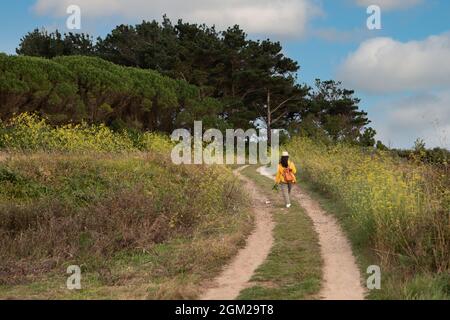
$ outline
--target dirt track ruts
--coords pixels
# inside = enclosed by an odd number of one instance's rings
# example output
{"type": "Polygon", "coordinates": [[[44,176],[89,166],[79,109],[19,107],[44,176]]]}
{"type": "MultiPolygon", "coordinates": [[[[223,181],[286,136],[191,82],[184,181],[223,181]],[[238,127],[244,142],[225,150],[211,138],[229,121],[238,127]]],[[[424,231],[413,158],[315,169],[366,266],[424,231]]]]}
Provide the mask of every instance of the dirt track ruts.
{"type": "Polygon", "coordinates": [[[265,205],[266,201],[265,197],[260,193],[258,188],[254,182],[238,173],[248,166],[243,166],[233,172],[245,183],[246,190],[250,193],[255,219],[255,226],[253,231],[247,239],[245,247],[241,249],[231,262],[226,266],[218,277],[214,280],[212,284],[199,298],[203,300],[231,300],[237,298],[241,290],[245,289],[248,285],[251,277],[260,264],[264,262],[268,255],[273,244],[273,233],[274,224],[269,207],[265,205]]]}
{"type": "MultiPolygon", "coordinates": [[[[306,192],[297,185],[293,188],[292,195],[294,200],[298,200],[299,203],[306,212],[313,222],[316,233],[317,232],[321,249],[321,255],[324,262],[323,271],[323,282],[319,297],[325,300],[363,300],[366,292],[364,288],[361,284],[361,275],[354,256],[349,242],[335,217],[325,212],[316,201],[311,198],[306,192]]],[[[260,167],[257,172],[273,180],[273,175],[267,167],[260,167]]]]}

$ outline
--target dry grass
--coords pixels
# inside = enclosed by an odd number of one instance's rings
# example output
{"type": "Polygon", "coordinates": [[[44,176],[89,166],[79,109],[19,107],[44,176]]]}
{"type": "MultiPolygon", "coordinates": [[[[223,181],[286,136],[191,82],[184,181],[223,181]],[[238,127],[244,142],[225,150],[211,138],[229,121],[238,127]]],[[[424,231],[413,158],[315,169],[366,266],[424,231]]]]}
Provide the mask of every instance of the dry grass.
{"type": "Polygon", "coordinates": [[[162,155],[141,154],[92,156],[88,155],[36,153],[32,155],[13,155],[0,163],[0,297],[41,298],[193,298],[201,289],[202,282],[214,276],[228,259],[235,254],[250,229],[252,220],[245,208],[245,196],[231,172],[225,168],[197,166],[175,166],[162,155]],[[83,291],[71,292],[64,288],[66,278],[65,267],[72,264],[81,265],[83,274],[83,291]]]}

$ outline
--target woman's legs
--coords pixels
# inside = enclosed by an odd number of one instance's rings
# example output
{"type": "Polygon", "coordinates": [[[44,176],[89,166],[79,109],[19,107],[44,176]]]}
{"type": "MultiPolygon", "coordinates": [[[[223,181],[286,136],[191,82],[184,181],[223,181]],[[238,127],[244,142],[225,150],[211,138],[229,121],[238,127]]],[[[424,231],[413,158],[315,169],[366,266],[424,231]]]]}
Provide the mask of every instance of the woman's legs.
{"type": "Polygon", "coordinates": [[[280,188],[282,192],[285,203],[285,205],[289,207],[291,203],[290,202],[290,192],[291,186],[289,184],[281,183],[280,186],[280,188]]]}

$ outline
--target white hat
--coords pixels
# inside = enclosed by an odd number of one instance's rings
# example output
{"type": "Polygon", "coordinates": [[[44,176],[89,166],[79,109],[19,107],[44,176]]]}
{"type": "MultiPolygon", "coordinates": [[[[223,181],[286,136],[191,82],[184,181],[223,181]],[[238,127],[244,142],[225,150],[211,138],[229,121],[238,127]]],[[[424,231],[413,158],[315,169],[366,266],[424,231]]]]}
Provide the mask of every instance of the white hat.
{"type": "Polygon", "coordinates": [[[289,155],[287,151],[283,151],[282,154],[283,158],[284,157],[290,156],[289,155]]]}

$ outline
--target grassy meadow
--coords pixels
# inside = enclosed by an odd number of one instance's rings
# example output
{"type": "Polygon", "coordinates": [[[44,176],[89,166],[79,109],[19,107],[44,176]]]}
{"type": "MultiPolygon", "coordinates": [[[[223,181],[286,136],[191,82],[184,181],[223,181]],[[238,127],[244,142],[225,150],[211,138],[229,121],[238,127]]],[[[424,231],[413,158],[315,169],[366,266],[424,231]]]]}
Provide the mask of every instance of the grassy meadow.
{"type": "Polygon", "coordinates": [[[174,166],[168,156],[172,146],[165,137],[154,134],[140,134],[116,133],[104,126],[70,125],[55,127],[48,125],[45,120],[29,114],[23,114],[1,125],[0,197],[0,298],[102,298],[146,298],[151,299],[196,298],[206,281],[218,273],[221,267],[239,249],[252,226],[252,217],[247,209],[244,193],[230,170],[224,167],[207,166],[174,166]],[[80,265],[82,272],[82,290],[69,291],[66,287],[66,268],[70,265],[80,265]]]}

